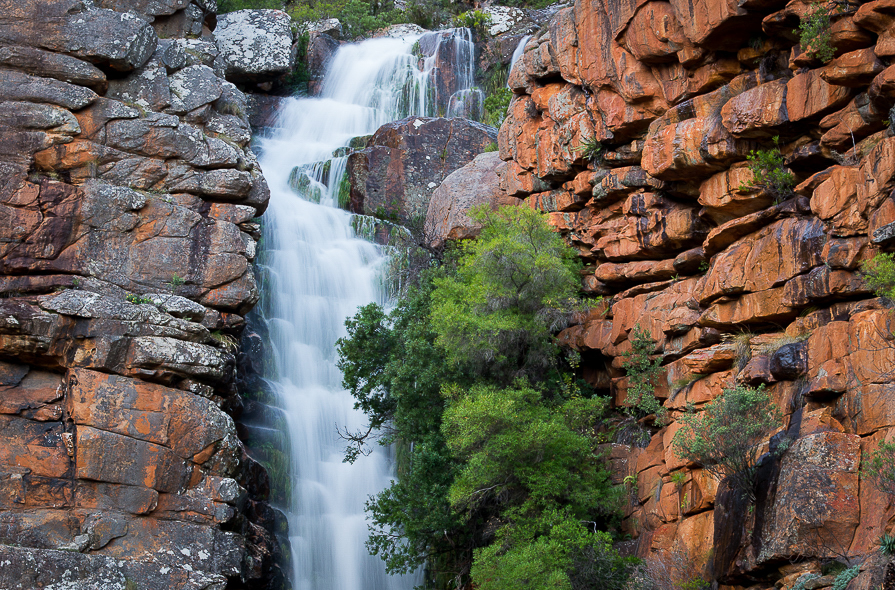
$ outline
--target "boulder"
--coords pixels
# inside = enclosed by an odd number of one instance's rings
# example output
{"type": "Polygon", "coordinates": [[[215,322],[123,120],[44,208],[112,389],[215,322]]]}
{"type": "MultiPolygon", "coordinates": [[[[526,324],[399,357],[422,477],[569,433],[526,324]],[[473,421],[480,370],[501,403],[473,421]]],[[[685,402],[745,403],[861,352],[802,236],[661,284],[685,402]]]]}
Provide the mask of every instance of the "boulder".
{"type": "Polygon", "coordinates": [[[860,521],[859,486],[860,439],[857,435],[838,432],[823,432],[801,437],[783,456],[774,502],[766,509],[766,523],[762,533],[761,551],[757,558],[759,563],[777,562],[790,556],[807,555],[823,558],[834,558],[841,553],[840,547],[849,547],[860,521]]]}
{"type": "Polygon", "coordinates": [[[214,33],[214,39],[225,62],[225,71],[227,79],[233,82],[261,82],[274,79],[290,71],[295,64],[295,56],[292,49],[293,37],[291,30],[291,18],[284,12],[276,10],[255,10],[247,9],[219,15],[214,33]]]}
{"type": "Polygon", "coordinates": [[[385,218],[394,218],[406,223],[415,219],[424,219],[433,193],[449,174],[470,162],[496,140],[496,129],[464,119],[409,117],[380,127],[370,140],[366,148],[354,152],[348,157],[347,172],[350,184],[350,207],[353,212],[385,218]]]}
{"type": "Polygon", "coordinates": [[[506,195],[500,188],[499,172],[505,166],[496,152],[488,152],[477,156],[468,164],[450,174],[433,193],[427,210],[425,229],[427,239],[439,244],[448,239],[465,239],[473,237],[478,233],[479,226],[466,215],[467,211],[473,207],[484,204],[494,207],[506,204],[518,204],[520,200],[506,195]]]}

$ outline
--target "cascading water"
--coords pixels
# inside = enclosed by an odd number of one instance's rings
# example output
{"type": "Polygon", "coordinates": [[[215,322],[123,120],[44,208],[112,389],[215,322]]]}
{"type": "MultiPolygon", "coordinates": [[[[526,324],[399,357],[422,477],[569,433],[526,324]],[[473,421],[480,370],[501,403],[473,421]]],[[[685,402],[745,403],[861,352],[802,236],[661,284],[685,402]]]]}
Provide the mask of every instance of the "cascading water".
{"type": "Polygon", "coordinates": [[[521,58],[524,53],[525,47],[530,39],[532,38],[532,35],[528,35],[521,38],[511,57],[508,72],[512,72],[513,66],[514,68],[516,62],[521,58]]]}
{"type": "MultiPolygon", "coordinates": [[[[369,556],[364,545],[368,534],[364,510],[365,499],[387,486],[392,472],[387,454],[381,447],[351,465],[342,462],[345,443],[338,437],[337,426],[356,431],[364,427],[364,416],[353,409],[353,398],[342,388],[334,342],[345,333],[344,320],[369,301],[385,302],[381,269],[385,260],[378,246],[356,237],[351,214],[338,208],[338,196],[345,166],[345,149],[351,138],[371,134],[384,123],[411,115],[428,115],[437,108],[432,103],[433,67],[421,67],[416,38],[381,39],[340,47],[327,72],[321,98],[289,99],[281,110],[276,134],[261,140],[261,163],[272,193],[264,226],[262,315],[270,338],[267,380],[285,411],[291,438],[294,474],[293,505],[288,510],[296,590],[397,590],[413,587],[415,578],[387,576],[380,558],[369,556]]],[[[454,80],[466,77],[453,92],[468,91],[473,76],[454,72],[454,80]]]]}

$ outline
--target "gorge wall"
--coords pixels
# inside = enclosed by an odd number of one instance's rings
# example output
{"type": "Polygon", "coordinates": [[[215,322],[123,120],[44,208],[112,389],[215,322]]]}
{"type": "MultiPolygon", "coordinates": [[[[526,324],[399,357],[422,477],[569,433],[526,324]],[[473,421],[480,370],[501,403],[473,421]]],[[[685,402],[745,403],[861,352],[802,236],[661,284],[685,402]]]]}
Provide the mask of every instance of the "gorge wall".
{"type": "MultiPolygon", "coordinates": [[[[864,564],[851,588],[879,587],[886,564],[875,545],[895,517],[890,501],[861,471],[862,455],[892,437],[895,347],[891,309],[869,290],[858,273],[861,263],[890,247],[895,218],[895,140],[890,109],[895,101],[892,35],[895,6],[887,0],[848,4],[742,0],[577,0],[531,38],[509,78],[515,95],[499,134],[500,164],[494,163],[504,194],[544,211],[585,260],[584,289],[607,299],[585,321],[564,331],[559,338],[581,352],[586,379],[623,405],[627,388],[623,363],[635,325],[647,330],[665,370],[657,393],[673,419],[644,446],[613,444],[611,451],[618,483],[627,482],[632,494],[624,524],[637,555],[681,562],[690,574],[741,587],[792,586],[801,571],[821,572],[821,560],[830,559],[864,564]],[[690,403],[699,409],[733,383],[765,384],[785,416],[784,434],[795,441],[777,462],[766,456],[757,504],[752,510],[721,490],[713,477],[678,458],[670,443],[680,424],[674,420],[690,403]],[[751,150],[772,149],[777,144],[797,180],[793,192],[781,195],[748,186],[753,178],[746,161],[751,150]],[[836,58],[825,65],[799,48],[797,25],[818,8],[832,12],[831,39],[836,58]],[[604,150],[593,161],[583,146],[596,140],[604,150]]],[[[826,577],[813,587],[831,586],[834,577],[826,577]]]]}
{"type": "Polygon", "coordinates": [[[4,0],[0,5],[0,432],[0,588],[209,588],[276,587],[284,581],[277,565],[281,519],[267,502],[270,481],[264,468],[247,454],[234,421],[244,406],[237,392],[236,353],[245,315],[260,297],[251,267],[260,233],[257,219],[268,203],[268,189],[251,151],[245,97],[232,83],[280,75],[292,66],[292,36],[285,13],[267,14],[266,35],[256,35],[259,23],[218,19],[214,0],[117,1],[113,0],[4,0]]]}

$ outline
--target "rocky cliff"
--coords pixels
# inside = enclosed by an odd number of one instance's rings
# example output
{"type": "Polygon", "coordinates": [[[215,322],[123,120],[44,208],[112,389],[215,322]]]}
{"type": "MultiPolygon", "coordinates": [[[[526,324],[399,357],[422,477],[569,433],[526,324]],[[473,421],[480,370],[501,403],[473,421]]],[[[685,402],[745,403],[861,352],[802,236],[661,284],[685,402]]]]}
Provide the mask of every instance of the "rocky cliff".
{"type": "Polygon", "coordinates": [[[282,522],[267,502],[270,484],[266,470],[247,454],[234,421],[243,406],[236,388],[236,344],[258,292],[251,266],[260,234],[257,218],[266,207],[269,191],[248,145],[250,137],[245,98],[231,81],[262,80],[291,68],[292,35],[286,15],[269,11],[250,21],[215,16],[215,0],[25,0],[5,0],[0,3],[0,171],[0,564],[0,588],[70,587],[83,588],[265,588],[283,581],[276,564],[280,550],[275,535],[282,522]]]}
{"type": "MultiPolygon", "coordinates": [[[[632,489],[625,525],[637,555],[678,566],[688,580],[702,578],[737,587],[793,586],[800,572],[821,572],[822,561],[863,563],[852,588],[878,587],[886,565],[875,544],[895,518],[889,499],[862,473],[862,454],[893,437],[895,340],[889,303],[875,298],[859,272],[861,263],[890,247],[895,218],[895,140],[890,109],[895,102],[891,2],[880,0],[859,4],[720,0],[577,0],[531,38],[510,76],[514,97],[499,136],[501,187],[506,195],[545,212],[585,260],[584,288],[607,302],[560,337],[581,353],[587,379],[623,406],[628,382],[623,364],[636,325],[647,331],[664,370],[657,392],[672,419],[642,446],[614,444],[611,450],[617,481],[632,489]],[[765,384],[785,416],[784,432],[793,442],[787,453],[764,457],[757,503],[749,509],[708,474],[678,458],[670,443],[688,404],[700,408],[734,383],[765,384]],[[797,27],[817,11],[827,11],[833,59],[826,64],[799,43],[797,27]],[[782,170],[793,173],[792,190],[775,190],[754,181],[747,156],[779,150],[782,170]]],[[[831,586],[832,576],[809,587],[831,586]]]]}

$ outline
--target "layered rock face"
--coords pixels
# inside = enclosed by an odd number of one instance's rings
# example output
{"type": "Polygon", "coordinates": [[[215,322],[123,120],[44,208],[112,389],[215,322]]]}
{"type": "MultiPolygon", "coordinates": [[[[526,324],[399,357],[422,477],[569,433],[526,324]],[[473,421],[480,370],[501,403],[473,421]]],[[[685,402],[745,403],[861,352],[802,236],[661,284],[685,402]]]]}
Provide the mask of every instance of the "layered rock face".
{"type": "Polygon", "coordinates": [[[211,37],[215,8],[213,0],[8,1],[0,2],[0,139],[0,433],[0,587],[25,589],[63,582],[78,588],[209,588],[268,587],[276,581],[275,514],[267,503],[268,474],[247,455],[233,420],[242,405],[235,386],[235,344],[259,293],[251,267],[260,230],[256,221],[269,200],[266,184],[250,150],[244,95],[224,76],[251,76],[211,37]]]}
{"type": "MultiPolygon", "coordinates": [[[[508,163],[501,185],[506,195],[549,213],[552,224],[577,248],[586,264],[585,288],[608,302],[560,338],[582,352],[587,379],[623,404],[627,385],[623,363],[635,325],[647,330],[666,373],[656,392],[672,416],[672,424],[654,432],[646,447],[615,445],[612,451],[618,481],[636,482],[625,521],[639,555],[686,562],[691,574],[748,587],[755,580],[779,580],[785,588],[795,583],[794,572],[819,570],[819,559],[859,559],[876,554],[875,540],[893,524],[889,501],[861,471],[861,455],[892,436],[895,346],[890,308],[871,294],[858,271],[861,263],[889,246],[895,214],[895,144],[889,111],[894,102],[890,4],[878,0],[832,12],[831,36],[836,58],[826,65],[801,51],[793,29],[816,8],[801,2],[639,1],[578,0],[529,41],[509,80],[515,94],[499,137],[500,157],[508,163]],[[698,409],[736,382],[766,386],[785,416],[784,431],[795,442],[779,459],[765,456],[757,506],[750,512],[708,474],[678,458],[670,442],[680,426],[674,419],[691,403],[698,409]],[[778,145],[797,182],[790,193],[749,187],[754,177],[745,162],[751,150],[769,150],[778,145]]],[[[851,588],[868,588],[881,582],[881,569],[869,558],[851,588]]]]}

